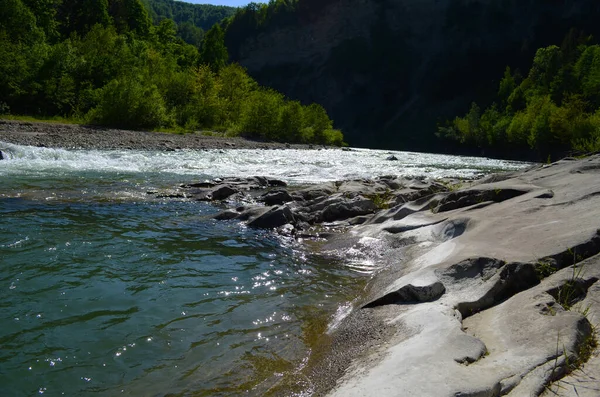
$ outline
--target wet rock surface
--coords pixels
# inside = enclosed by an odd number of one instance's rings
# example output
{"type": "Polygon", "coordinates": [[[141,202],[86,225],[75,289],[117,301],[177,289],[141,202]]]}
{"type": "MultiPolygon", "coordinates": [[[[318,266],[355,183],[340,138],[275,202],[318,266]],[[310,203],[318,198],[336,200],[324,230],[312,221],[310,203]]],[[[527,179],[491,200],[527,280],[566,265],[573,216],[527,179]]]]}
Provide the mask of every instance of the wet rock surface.
{"type": "Polygon", "coordinates": [[[312,394],[335,396],[397,395],[432,396],[546,396],[551,390],[562,396],[599,396],[600,363],[595,326],[600,320],[600,155],[581,160],[567,160],[474,182],[464,182],[459,190],[448,183],[386,176],[370,180],[352,180],[305,187],[282,187],[283,182],[259,177],[245,179],[225,178],[179,188],[185,197],[215,201],[214,190],[236,191],[220,202],[229,207],[215,218],[246,222],[251,227],[274,229],[303,238],[314,236],[310,231],[325,225],[338,232],[317,234],[326,240],[324,248],[338,252],[361,252],[369,261],[378,263],[381,269],[372,281],[367,294],[354,302],[355,309],[331,331],[325,353],[312,357],[303,371],[313,384],[312,394]]]}
{"type": "Polygon", "coordinates": [[[312,356],[303,372],[310,379],[312,395],[347,396],[550,396],[600,396],[600,358],[595,327],[600,319],[600,155],[581,160],[565,160],[508,174],[492,176],[479,181],[462,181],[459,187],[447,182],[384,176],[370,180],[350,180],[303,187],[286,187],[284,182],[264,177],[245,178],[222,178],[179,187],[172,193],[189,199],[215,201],[226,207],[215,219],[244,221],[251,227],[272,229],[299,238],[324,237],[324,249],[343,255],[357,252],[380,269],[365,295],[354,300],[354,310],[331,330],[323,354],[312,356]],[[326,225],[328,233],[315,233],[326,225]]]}
{"type": "Polygon", "coordinates": [[[288,224],[293,226],[294,230],[299,231],[321,224],[330,224],[340,227],[368,222],[381,209],[396,205],[397,202],[403,202],[409,197],[422,197],[446,189],[440,184],[419,179],[392,177],[384,177],[371,180],[354,180],[304,187],[288,187],[284,181],[261,176],[248,178],[229,177],[183,185],[176,189],[166,192],[147,192],[158,197],[177,197],[200,201],[220,202],[231,207],[214,216],[219,220],[228,220],[235,219],[246,222],[251,227],[273,229],[288,224]]]}

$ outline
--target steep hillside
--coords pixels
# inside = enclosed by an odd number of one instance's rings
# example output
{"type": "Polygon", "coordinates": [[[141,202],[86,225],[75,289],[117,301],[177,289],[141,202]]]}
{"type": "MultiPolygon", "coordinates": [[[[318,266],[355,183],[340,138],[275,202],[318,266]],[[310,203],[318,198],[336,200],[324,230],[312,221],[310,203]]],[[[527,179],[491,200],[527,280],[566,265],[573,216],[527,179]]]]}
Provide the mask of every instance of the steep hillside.
{"type": "Polygon", "coordinates": [[[192,4],[181,1],[169,0],[142,0],[149,12],[150,16],[156,25],[165,19],[172,19],[177,25],[177,35],[183,39],[187,43],[200,47],[204,36],[204,31],[208,30],[215,24],[232,15],[236,12],[236,7],[218,6],[206,4],[192,4]]]}
{"type": "Polygon", "coordinates": [[[193,4],[181,1],[167,0],[144,0],[150,11],[151,17],[157,22],[166,18],[174,20],[177,24],[186,23],[190,23],[197,27],[207,30],[216,23],[234,14],[236,10],[234,7],[220,6],[205,4],[193,4]]]}
{"type": "Polygon", "coordinates": [[[433,137],[438,123],[467,111],[472,101],[488,104],[496,93],[498,80],[506,66],[528,70],[535,51],[540,47],[560,43],[572,27],[590,34],[600,33],[597,19],[600,14],[600,3],[594,0],[564,1],[522,0],[330,0],[317,3],[311,0],[300,0],[296,2],[280,1],[286,8],[278,16],[254,5],[234,18],[227,28],[226,41],[232,60],[238,61],[260,82],[304,102],[317,101],[325,106],[352,145],[417,150],[456,150],[433,137]],[[254,14],[261,24],[245,23],[254,14]]]}

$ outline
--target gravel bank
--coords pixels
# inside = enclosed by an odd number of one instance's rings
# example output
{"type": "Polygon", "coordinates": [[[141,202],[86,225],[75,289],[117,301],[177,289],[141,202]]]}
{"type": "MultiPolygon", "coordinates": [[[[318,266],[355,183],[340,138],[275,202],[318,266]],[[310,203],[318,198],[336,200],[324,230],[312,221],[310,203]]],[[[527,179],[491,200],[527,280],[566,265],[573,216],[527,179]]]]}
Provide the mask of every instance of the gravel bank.
{"type": "Polygon", "coordinates": [[[204,136],[200,134],[187,134],[183,135],[168,133],[122,130],[80,125],[6,120],[0,120],[0,142],[6,142],[21,145],[73,149],[96,149],[100,150],[119,149],[154,150],[203,149],[282,149],[286,148],[305,149],[312,148],[312,145],[291,145],[283,143],[263,142],[249,140],[241,138],[231,138],[204,136]]]}

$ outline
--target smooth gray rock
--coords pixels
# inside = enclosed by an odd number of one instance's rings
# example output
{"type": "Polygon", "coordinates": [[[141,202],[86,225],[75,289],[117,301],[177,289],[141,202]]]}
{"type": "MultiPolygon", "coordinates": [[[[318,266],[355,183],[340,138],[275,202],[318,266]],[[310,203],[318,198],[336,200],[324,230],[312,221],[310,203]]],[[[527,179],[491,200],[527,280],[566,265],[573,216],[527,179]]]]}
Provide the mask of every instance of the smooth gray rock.
{"type": "Polygon", "coordinates": [[[358,196],[356,199],[334,203],[324,208],[321,214],[321,219],[326,222],[330,222],[349,219],[355,217],[372,213],[377,210],[376,205],[370,200],[358,196]]]}
{"type": "Polygon", "coordinates": [[[600,186],[600,155],[583,160],[559,162],[491,178],[460,191],[448,193],[440,191],[377,214],[372,220],[353,228],[352,236],[388,244],[388,255],[369,257],[387,265],[372,282],[370,302],[377,303],[350,315],[349,319],[369,315],[396,329],[396,333],[377,347],[361,351],[359,346],[365,342],[347,335],[362,335],[360,322],[346,330],[344,321],[332,336],[337,343],[354,347],[352,355],[329,359],[330,370],[343,374],[329,392],[329,396],[411,396],[436,397],[474,396],[566,396],[600,396],[600,351],[594,350],[589,361],[570,375],[585,340],[591,337],[594,324],[600,324],[600,186]],[[435,286],[439,281],[446,291],[431,303],[414,299],[415,287],[435,286]],[[401,251],[391,250],[394,245],[403,246],[401,251]],[[391,235],[389,230],[402,231],[391,235]],[[576,261],[578,268],[570,267],[576,261]]]}
{"type": "MultiPolygon", "coordinates": [[[[541,397],[595,397],[600,396],[600,351],[592,354],[589,360],[579,369],[572,372],[563,378],[547,387],[541,397]]],[[[588,318],[591,324],[597,326],[600,322],[600,282],[597,282],[588,288],[585,298],[577,304],[576,310],[585,310],[588,318]]]]}
{"type": "Polygon", "coordinates": [[[329,196],[335,193],[337,189],[334,184],[330,183],[326,183],[318,186],[314,186],[296,191],[292,193],[294,200],[298,200],[309,201],[329,196]]]}

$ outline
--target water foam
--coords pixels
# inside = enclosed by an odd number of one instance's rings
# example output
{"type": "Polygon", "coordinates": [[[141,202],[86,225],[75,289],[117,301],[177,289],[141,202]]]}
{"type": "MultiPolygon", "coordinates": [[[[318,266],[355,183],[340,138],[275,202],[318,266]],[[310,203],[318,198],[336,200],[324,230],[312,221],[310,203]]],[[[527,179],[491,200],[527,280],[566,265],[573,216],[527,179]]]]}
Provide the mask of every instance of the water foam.
{"type": "Polygon", "coordinates": [[[394,175],[437,178],[446,177],[472,178],[492,172],[520,169],[528,165],[524,163],[481,158],[452,156],[434,154],[358,149],[344,151],[336,149],[307,151],[303,150],[246,150],[240,149],[218,150],[182,150],[173,152],[128,150],[69,150],[21,146],[0,142],[0,147],[6,158],[0,165],[0,174],[29,174],[39,172],[78,172],[87,171],[107,173],[164,173],[208,178],[226,176],[237,176],[242,177],[262,175],[283,179],[293,184],[315,183],[356,178],[370,178],[380,175],[394,175]],[[399,161],[385,160],[393,154],[399,161]]]}

